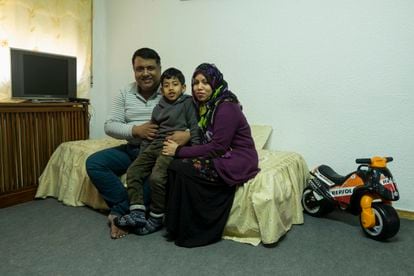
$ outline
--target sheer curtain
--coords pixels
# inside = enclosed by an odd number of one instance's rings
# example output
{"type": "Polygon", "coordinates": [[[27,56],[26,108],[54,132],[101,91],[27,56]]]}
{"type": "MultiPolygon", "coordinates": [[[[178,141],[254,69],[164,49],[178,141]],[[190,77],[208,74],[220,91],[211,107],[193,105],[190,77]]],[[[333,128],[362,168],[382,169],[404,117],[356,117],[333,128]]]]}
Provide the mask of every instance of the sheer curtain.
{"type": "Polygon", "coordinates": [[[10,72],[10,48],[16,48],[74,56],[77,56],[77,76],[78,84],[77,89],[78,97],[88,98],[89,94],[91,78],[92,18],[92,0],[0,0],[0,100],[5,100],[10,99],[11,95],[10,72]]]}

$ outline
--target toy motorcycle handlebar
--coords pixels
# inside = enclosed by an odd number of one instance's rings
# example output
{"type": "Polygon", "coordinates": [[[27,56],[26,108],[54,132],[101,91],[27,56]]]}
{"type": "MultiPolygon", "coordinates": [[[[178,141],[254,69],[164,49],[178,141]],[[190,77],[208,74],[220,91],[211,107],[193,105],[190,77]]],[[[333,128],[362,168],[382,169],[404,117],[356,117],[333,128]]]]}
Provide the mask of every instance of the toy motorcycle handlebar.
{"type": "MultiPolygon", "coordinates": [[[[374,158],[359,158],[354,161],[358,164],[371,164],[373,160],[372,159],[374,158]]],[[[390,162],[393,161],[393,157],[384,157],[386,162],[390,162]]],[[[376,158],[378,158],[377,156],[376,158]]]]}

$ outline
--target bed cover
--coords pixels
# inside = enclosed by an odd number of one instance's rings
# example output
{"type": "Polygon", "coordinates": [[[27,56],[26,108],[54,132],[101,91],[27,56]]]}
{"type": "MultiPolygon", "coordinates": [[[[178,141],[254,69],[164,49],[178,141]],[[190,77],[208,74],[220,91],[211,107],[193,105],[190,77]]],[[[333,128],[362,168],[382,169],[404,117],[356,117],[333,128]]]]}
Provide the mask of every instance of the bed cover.
{"type": "MultiPolygon", "coordinates": [[[[257,245],[261,242],[265,244],[272,244],[276,242],[295,224],[302,224],[304,220],[300,201],[302,192],[309,177],[308,167],[302,156],[297,153],[259,149],[259,166],[261,170],[256,177],[250,180],[242,186],[237,188],[234,201],[228,221],[223,234],[223,238],[253,245],[257,245]]],[[[91,154],[102,149],[119,145],[125,142],[110,138],[74,141],[63,143],[56,149],[39,179],[39,185],[35,198],[53,197],[70,206],[89,206],[95,209],[108,209],[106,204],[88,178],[85,168],[85,160],[91,154]]]]}

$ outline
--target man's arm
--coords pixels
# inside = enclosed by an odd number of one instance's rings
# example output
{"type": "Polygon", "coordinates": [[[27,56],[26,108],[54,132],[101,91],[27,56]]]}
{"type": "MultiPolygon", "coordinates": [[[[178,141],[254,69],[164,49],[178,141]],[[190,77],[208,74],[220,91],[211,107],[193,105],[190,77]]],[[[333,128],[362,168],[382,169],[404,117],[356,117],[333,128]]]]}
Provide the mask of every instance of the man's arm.
{"type": "Polygon", "coordinates": [[[159,112],[159,105],[158,105],[156,106],[155,106],[152,112],[151,120],[150,121],[140,125],[134,125],[132,129],[132,135],[136,138],[146,139],[150,141],[152,141],[157,135],[157,131],[159,127],[158,125],[153,122],[155,122],[154,115],[155,114],[159,112]]]}
{"type": "Polygon", "coordinates": [[[141,138],[149,139],[153,138],[157,128],[157,126],[148,122],[149,120],[152,109],[145,111],[140,107],[139,102],[134,101],[139,101],[131,91],[134,87],[128,86],[117,95],[113,100],[110,112],[105,123],[105,133],[113,138],[130,140],[137,139],[143,139],[141,138]]]}
{"type": "Polygon", "coordinates": [[[133,125],[127,125],[126,120],[125,108],[126,94],[121,91],[113,100],[110,112],[104,126],[105,133],[110,136],[117,139],[129,139],[133,138],[132,131],[133,125]]]}

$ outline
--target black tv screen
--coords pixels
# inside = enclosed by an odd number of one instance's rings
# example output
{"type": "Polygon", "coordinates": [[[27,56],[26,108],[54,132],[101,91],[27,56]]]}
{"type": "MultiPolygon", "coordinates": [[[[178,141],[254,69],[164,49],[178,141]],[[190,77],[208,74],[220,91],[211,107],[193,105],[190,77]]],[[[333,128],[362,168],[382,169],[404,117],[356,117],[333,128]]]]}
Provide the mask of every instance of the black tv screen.
{"type": "Polygon", "coordinates": [[[65,99],[76,98],[76,89],[77,85],[76,72],[76,57],[67,56],[41,52],[37,52],[19,49],[11,48],[11,74],[12,98],[41,99],[65,99]]]}

